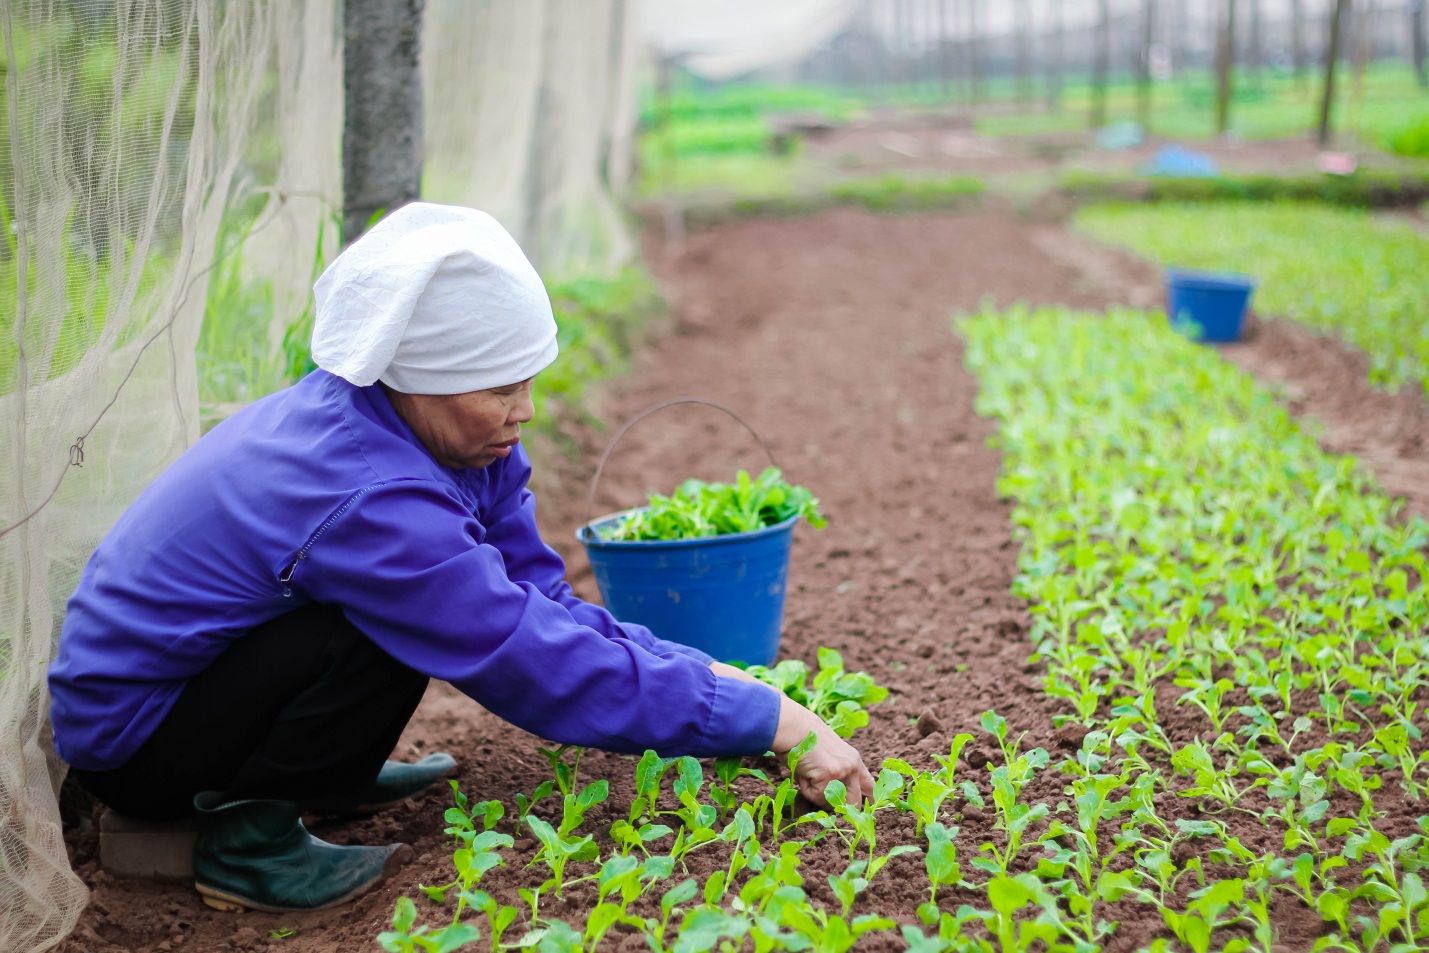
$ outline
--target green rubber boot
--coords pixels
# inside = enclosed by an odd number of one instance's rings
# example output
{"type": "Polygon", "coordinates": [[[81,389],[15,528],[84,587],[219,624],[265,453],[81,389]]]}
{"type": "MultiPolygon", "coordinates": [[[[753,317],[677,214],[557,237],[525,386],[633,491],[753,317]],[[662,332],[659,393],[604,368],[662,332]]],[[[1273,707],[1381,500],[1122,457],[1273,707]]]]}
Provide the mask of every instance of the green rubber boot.
{"type": "Polygon", "coordinates": [[[368,815],[392,808],[436,783],[453,775],[457,767],[455,760],[446,752],[435,752],[412,764],[390,761],[385,763],[373,785],[361,795],[352,813],[368,815]]]}
{"type": "Polygon", "coordinates": [[[344,903],[368,891],[412,857],[412,848],[404,844],[376,847],[331,845],[310,835],[300,820],[301,806],[294,802],[271,800],[229,800],[220,792],[203,792],[193,802],[207,827],[196,840],[193,854],[196,885],[204,903],[219,910],[283,912],[324,909],[344,903]]]}
{"type": "Polygon", "coordinates": [[[364,790],[355,796],[350,793],[330,796],[322,800],[304,803],[305,818],[310,822],[320,817],[366,817],[398,806],[404,801],[456,773],[457,763],[448,753],[440,752],[429,755],[414,763],[386,761],[377,778],[364,790]]]}

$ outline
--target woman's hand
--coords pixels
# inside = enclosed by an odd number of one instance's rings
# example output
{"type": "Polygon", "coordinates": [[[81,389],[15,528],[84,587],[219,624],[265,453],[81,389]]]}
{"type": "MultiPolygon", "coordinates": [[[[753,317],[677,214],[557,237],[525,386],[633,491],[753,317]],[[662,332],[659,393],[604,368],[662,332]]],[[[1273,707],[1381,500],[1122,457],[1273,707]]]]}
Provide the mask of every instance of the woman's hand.
{"type": "MultiPolygon", "coordinates": [[[[795,781],[801,793],[812,802],[824,807],[829,806],[824,791],[829,782],[837,780],[845,785],[848,803],[859,805],[872,794],[874,780],[857,751],[808,709],[782,694],[780,715],[772,748],[776,754],[785,755],[803,741],[811,731],[816,735],[816,745],[801,758],[795,770],[795,781]]],[[[717,675],[759,683],[756,679],[739,669],[724,663],[712,662],[710,667],[717,675]]]]}

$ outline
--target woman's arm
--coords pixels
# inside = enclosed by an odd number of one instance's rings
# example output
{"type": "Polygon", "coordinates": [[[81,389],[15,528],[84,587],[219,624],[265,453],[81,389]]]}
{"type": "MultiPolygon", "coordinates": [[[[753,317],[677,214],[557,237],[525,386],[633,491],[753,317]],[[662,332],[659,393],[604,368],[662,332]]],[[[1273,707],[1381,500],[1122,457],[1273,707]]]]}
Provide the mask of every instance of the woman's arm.
{"type": "Polygon", "coordinates": [[[296,596],[339,606],[356,627],[396,659],[432,677],[449,681],[495,714],[531,732],[553,740],[637,754],[645,750],[703,757],[763,753],[773,742],[780,716],[780,696],[772,689],[717,677],[704,662],[680,654],[656,655],[629,639],[606,638],[526,581],[509,579],[501,551],[481,541],[482,531],[455,490],[435,482],[401,481],[372,487],[323,532],[290,576],[296,596]]]}
{"type": "Polygon", "coordinates": [[[559,554],[541,539],[535,517],[536,498],[527,488],[531,467],[523,449],[519,447],[504,463],[499,487],[495,498],[480,516],[487,533],[487,542],[501,551],[508,575],[513,581],[529,581],[548,598],[563,605],[578,621],[612,639],[626,639],[657,655],[682,654],[706,664],[712,661],[710,656],[696,648],[659,639],[643,626],[617,621],[606,609],[578,598],[566,580],[566,567],[559,554]]]}

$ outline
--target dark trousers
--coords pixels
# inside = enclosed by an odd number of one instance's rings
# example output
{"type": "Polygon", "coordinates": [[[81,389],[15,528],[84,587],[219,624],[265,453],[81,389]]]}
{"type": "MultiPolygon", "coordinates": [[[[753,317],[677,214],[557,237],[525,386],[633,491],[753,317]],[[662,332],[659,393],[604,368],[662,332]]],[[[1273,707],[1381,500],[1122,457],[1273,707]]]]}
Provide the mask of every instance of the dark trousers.
{"type": "Polygon", "coordinates": [[[276,799],[296,801],[318,810],[354,803],[377,775],[423,695],[428,679],[394,659],[361,633],[333,606],[307,605],[270,621],[237,638],[209,667],[190,680],[158,729],[123,767],[103,772],[74,772],[84,788],[120,814],[156,821],[175,820],[193,815],[193,796],[202,791],[225,791],[231,799],[276,799]]]}

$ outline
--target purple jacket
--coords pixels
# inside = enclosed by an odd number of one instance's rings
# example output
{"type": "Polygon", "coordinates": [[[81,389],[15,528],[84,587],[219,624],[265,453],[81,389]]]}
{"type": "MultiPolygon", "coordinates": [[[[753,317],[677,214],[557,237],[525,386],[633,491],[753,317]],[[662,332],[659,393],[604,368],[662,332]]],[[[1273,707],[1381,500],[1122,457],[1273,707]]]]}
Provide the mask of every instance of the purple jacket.
{"type": "Polygon", "coordinates": [[[780,701],[774,689],[713,675],[703,652],[664,641],[575,597],[564,578],[564,562],[537,535],[528,459],[521,448],[483,469],[451,470],[438,464],[394,411],[379,385],[360,388],[321,370],[238,413],[197,442],[145,490],[96,549],[71,599],[49,679],[56,750],[69,763],[84,770],[109,770],[125,763],[161,722],[188,680],[256,625],[310,601],[340,606],[352,623],[391,655],[424,674],[448,681],[494,713],[533,733],[562,742],[632,752],[709,756],[761,753],[773,742],[780,701]]]}

